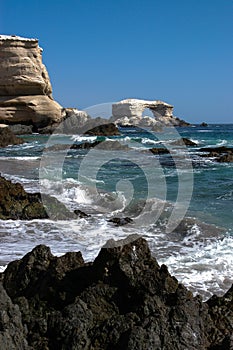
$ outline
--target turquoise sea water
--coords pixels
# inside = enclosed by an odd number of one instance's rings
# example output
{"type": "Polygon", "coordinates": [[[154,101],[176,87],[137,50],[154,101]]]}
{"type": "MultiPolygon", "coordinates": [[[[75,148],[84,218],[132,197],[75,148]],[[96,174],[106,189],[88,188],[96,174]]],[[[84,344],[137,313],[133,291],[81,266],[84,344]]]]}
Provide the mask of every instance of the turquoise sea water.
{"type": "Polygon", "coordinates": [[[0,149],[0,173],[10,179],[21,182],[28,191],[41,191],[55,196],[72,209],[78,208],[91,214],[90,218],[70,221],[34,220],[30,222],[22,221],[0,221],[0,234],[1,244],[0,265],[5,266],[9,261],[20,257],[37,244],[43,243],[51,246],[53,254],[61,254],[69,250],[81,250],[86,260],[93,259],[108,238],[120,239],[132,233],[143,235],[148,240],[154,255],[158,258],[159,262],[168,264],[172,273],[182,282],[205,297],[213,293],[222,293],[231,285],[232,255],[233,241],[232,237],[233,197],[233,163],[217,163],[214,159],[200,156],[198,149],[202,147],[217,146],[233,147],[233,124],[204,127],[195,126],[174,130],[168,129],[163,133],[153,133],[148,130],[123,128],[120,136],[106,138],[71,135],[58,135],[50,137],[43,135],[28,135],[24,137],[26,144],[0,149]],[[45,152],[45,145],[90,142],[107,140],[119,140],[124,146],[128,145],[129,150],[104,150],[97,147],[90,150],[65,150],[45,152]],[[108,220],[115,216],[121,217],[129,216],[135,220],[134,224],[120,227],[113,226],[108,220]],[[180,137],[186,137],[198,143],[196,147],[171,146],[172,142],[180,137]],[[167,147],[171,154],[154,155],[147,150],[153,147],[167,147]],[[173,224],[172,229],[167,229],[171,215],[176,207],[175,218],[180,225],[173,224]]]}

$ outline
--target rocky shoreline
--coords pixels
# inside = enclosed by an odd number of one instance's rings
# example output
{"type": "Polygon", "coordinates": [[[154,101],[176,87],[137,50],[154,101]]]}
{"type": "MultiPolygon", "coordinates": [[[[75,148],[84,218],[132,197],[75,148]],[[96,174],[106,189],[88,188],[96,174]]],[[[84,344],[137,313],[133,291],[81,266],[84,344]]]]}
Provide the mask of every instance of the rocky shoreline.
{"type": "Polygon", "coordinates": [[[233,348],[233,287],[222,297],[214,296],[204,303],[200,296],[195,296],[170,275],[166,265],[159,266],[156,260],[151,254],[146,241],[138,236],[134,236],[119,242],[109,241],[93,262],[85,263],[80,252],[71,252],[59,257],[52,256],[49,247],[41,245],[36,247],[21,259],[10,263],[4,273],[1,274],[0,291],[1,310],[0,315],[0,348],[6,350],[79,349],[111,349],[146,350],[150,349],[229,350],[233,348]]]}

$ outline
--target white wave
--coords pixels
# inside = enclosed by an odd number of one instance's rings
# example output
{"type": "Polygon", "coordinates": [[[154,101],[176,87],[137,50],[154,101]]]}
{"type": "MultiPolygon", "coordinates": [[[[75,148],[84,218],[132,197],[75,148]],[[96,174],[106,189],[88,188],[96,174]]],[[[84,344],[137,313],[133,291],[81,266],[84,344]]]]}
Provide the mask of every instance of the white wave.
{"type": "Polygon", "coordinates": [[[191,141],[197,144],[200,144],[201,143],[200,140],[192,138],[190,138],[191,141]]]}
{"type": "Polygon", "coordinates": [[[41,180],[41,188],[43,193],[46,193],[54,196],[59,200],[64,203],[71,204],[77,203],[82,204],[89,204],[93,203],[91,198],[88,194],[87,188],[85,188],[81,185],[79,181],[77,181],[74,179],[66,179],[62,181],[51,181],[47,179],[43,179],[45,180],[41,180]]]}
{"type": "Polygon", "coordinates": [[[233,190],[230,191],[224,194],[217,197],[216,199],[221,200],[227,200],[232,199],[233,195],[233,190]]]}
{"type": "Polygon", "coordinates": [[[227,144],[228,143],[227,140],[223,140],[219,141],[216,145],[218,146],[222,146],[227,144]]]}
{"type": "MultiPolygon", "coordinates": [[[[179,281],[187,286],[191,290],[196,293],[200,293],[206,300],[214,293],[221,296],[231,285],[233,281],[232,277],[233,254],[232,256],[233,242],[233,238],[229,236],[222,239],[209,240],[205,243],[201,241],[195,245],[183,248],[182,253],[171,255],[170,257],[161,259],[160,262],[164,263],[168,266],[170,271],[179,281]]],[[[195,234],[199,235],[200,233],[198,228],[195,234]]]]}
{"type": "Polygon", "coordinates": [[[144,144],[160,144],[163,143],[159,140],[155,140],[147,138],[142,138],[142,139],[141,143],[144,144]]]}
{"type": "Polygon", "coordinates": [[[81,142],[94,142],[97,138],[97,136],[88,136],[76,135],[72,135],[71,138],[72,141],[81,142]]]}
{"type": "Polygon", "coordinates": [[[21,156],[9,157],[1,156],[1,160],[18,160],[25,161],[40,160],[41,158],[42,157],[34,156],[21,156]]]}
{"type": "Polygon", "coordinates": [[[70,201],[75,202],[79,204],[91,204],[92,202],[91,198],[88,196],[86,190],[79,187],[72,187],[74,188],[66,189],[65,189],[60,198],[64,200],[65,201],[70,201]]]}
{"type": "Polygon", "coordinates": [[[209,132],[213,132],[213,130],[198,130],[195,132],[204,133],[209,132]]]}
{"type": "Polygon", "coordinates": [[[7,266],[8,265],[2,265],[4,266],[0,266],[0,273],[4,272],[7,266]]]}

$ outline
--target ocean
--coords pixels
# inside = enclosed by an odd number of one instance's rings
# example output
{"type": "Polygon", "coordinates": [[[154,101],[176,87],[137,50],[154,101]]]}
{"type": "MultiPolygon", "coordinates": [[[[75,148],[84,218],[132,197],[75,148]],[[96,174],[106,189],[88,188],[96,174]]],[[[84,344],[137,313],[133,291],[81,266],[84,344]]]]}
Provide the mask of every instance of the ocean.
{"type": "Polygon", "coordinates": [[[75,220],[34,220],[30,221],[12,220],[0,220],[0,270],[4,270],[5,266],[12,260],[19,259],[38,244],[47,244],[54,255],[61,255],[68,251],[81,251],[86,261],[92,261],[108,239],[121,239],[135,233],[144,237],[148,242],[152,252],[160,264],[166,264],[173,275],[195,293],[200,293],[205,300],[213,294],[222,295],[233,283],[232,271],[233,261],[233,232],[232,228],[233,208],[233,163],[217,163],[214,158],[201,157],[198,150],[202,147],[224,146],[233,147],[233,125],[226,124],[203,127],[195,125],[188,127],[166,129],[161,133],[152,132],[146,129],[132,128],[120,128],[121,135],[112,137],[103,137],[72,135],[55,135],[51,136],[35,134],[22,136],[26,142],[24,144],[0,149],[0,169],[1,175],[15,182],[21,183],[27,191],[45,193],[56,197],[71,210],[79,209],[91,216],[75,220]],[[79,144],[83,142],[94,142],[99,140],[103,143],[90,149],[71,149],[65,145],[79,144]],[[118,227],[108,220],[114,217],[130,217],[134,221],[127,225],[118,227]],[[189,147],[173,144],[180,137],[185,137],[195,142],[196,146],[189,147]],[[167,149],[169,153],[153,154],[148,150],[154,147],[167,149]],[[118,140],[123,148],[116,149],[109,147],[110,142],[118,140]],[[63,144],[65,149],[56,150],[52,145],[63,144]]]}

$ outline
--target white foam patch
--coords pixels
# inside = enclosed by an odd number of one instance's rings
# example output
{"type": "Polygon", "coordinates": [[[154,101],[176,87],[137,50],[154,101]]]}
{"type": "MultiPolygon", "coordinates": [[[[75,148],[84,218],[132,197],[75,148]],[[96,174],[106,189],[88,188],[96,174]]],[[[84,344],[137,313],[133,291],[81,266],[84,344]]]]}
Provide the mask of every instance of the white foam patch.
{"type": "Polygon", "coordinates": [[[161,144],[162,142],[158,140],[155,140],[147,138],[142,138],[141,143],[144,144],[161,144]]]}
{"type": "Polygon", "coordinates": [[[2,265],[4,266],[0,266],[0,273],[4,272],[7,266],[8,265],[2,265]]]}
{"type": "Polygon", "coordinates": [[[170,273],[173,275],[182,283],[195,293],[199,293],[206,299],[210,297],[213,293],[221,295],[230,287],[233,282],[232,274],[233,258],[232,250],[233,248],[233,238],[229,236],[222,239],[215,239],[217,240],[207,242],[207,244],[197,244],[192,247],[184,247],[179,253],[167,258],[160,259],[160,263],[166,264],[169,268],[170,273]]]}
{"type": "Polygon", "coordinates": [[[40,160],[41,158],[42,157],[32,156],[21,156],[9,157],[1,156],[1,160],[16,160],[25,161],[40,160]]]}
{"type": "Polygon", "coordinates": [[[97,138],[97,136],[86,136],[76,135],[72,135],[71,139],[73,140],[71,141],[82,142],[94,142],[97,138]]]}
{"type": "Polygon", "coordinates": [[[229,142],[226,140],[220,140],[219,143],[218,141],[216,145],[218,146],[222,146],[227,144],[229,142]]]}

